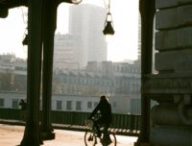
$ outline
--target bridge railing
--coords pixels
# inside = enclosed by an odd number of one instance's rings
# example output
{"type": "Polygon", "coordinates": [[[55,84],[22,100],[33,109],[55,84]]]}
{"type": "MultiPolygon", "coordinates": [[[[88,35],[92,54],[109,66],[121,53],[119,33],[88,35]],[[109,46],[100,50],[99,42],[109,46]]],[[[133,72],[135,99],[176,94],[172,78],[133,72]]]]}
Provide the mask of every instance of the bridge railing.
{"type": "MultiPolygon", "coordinates": [[[[112,129],[116,129],[117,132],[120,131],[119,133],[122,133],[120,132],[124,131],[124,133],[136,135],[139,133],[140,127],[140,120],[141,116],[140,115],[122,114],[113,114],[113,122],[110,128],[112,129]]],[[[90,114],[90,113],[85,112],[61,111],[51,111],[51,122],[55,124],[72,125],[80,126],[84,126],[86,120],[90,114]]],[[[7,120],[23,120],[21,114],[21,110],[17,109],[10,109],[0,108],[0,119],[7,120]]]]}

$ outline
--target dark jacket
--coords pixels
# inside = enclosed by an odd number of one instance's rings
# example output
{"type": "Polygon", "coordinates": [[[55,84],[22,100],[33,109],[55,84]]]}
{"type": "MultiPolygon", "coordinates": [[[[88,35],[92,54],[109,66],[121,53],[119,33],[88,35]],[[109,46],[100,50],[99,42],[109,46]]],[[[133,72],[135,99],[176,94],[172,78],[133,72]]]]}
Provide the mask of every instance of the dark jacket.
{"type": "Polygon", "coordinates": [[[100,100],[99,104],[98,104],[91,114],[89,118],[95,117],[94,116],[96,113],[100,111],[101,117],[99,118],[103,119],[102,121],[106,123],[111,123],[112,121],[112,112],[110,102],[109,104],[108,100],[104,99],[105,100],[100,100]]]}

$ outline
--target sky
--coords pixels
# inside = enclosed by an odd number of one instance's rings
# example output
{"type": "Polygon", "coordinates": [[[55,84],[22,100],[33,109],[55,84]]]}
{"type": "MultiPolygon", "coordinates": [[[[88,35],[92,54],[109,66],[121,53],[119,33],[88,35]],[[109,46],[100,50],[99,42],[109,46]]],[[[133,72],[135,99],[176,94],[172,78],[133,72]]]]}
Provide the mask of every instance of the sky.
{"type": "MultiPolygon", "coordinates": [[[[137,59],[138,39],[138,23],[139,17],[138,4],[138,0],[111,0],[111,11],[113,20],[113,24],[115,32],[116,33],[107,40],[108,44],[108,55],[107,57],[109,61],[120,62],[127,60],[133,60],[137,59]]],[[[27,47],[22,45],[22,41],[25,36],[26,32],[27,24],[27,9],[23,7],[20,7],[9,10],[9,14],[6,19],[0,18],[0,36],[1,40],[0,47],[0,54],[10,53],[14,54],[18,57],[27,58],[27,47]]],[[[57,22],[57,26],[56,33],[63,33],[61,34],[67,33],[67,27],[66,23],[68,20],[68,10],[69,4],[64,3],[59,6],[58,11],[57,22]]],[[[106,4],[108,4],[108,0],[83,0],[82,4],[87,3],[97,5],[106,8],[106,4]]]]}

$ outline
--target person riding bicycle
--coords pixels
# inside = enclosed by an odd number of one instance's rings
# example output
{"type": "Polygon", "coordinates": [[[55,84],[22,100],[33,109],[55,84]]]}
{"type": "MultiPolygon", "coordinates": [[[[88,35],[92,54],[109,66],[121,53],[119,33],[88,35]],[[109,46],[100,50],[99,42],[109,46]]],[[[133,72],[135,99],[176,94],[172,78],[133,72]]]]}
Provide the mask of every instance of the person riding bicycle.
{"type": "Polygon", "coordinates": [[[94,123],[95,121],[95,125],[97,130],[97,136],[99,137],[101,136],[100,125],[103,127],[104,127],[104,133],[103,140],[108,143],[111,143],[109,135],[108,130],[109,127],[112,122],[112,114],[111,105],[106,97],[107,96],[101,96],[100,99],[100,101],[91,114],[90,113],[89,119],[94,119],[94,123]],[[100,116],[99,115],[98,119],[95,119],[94,118],[99,112],[100,116]]]}

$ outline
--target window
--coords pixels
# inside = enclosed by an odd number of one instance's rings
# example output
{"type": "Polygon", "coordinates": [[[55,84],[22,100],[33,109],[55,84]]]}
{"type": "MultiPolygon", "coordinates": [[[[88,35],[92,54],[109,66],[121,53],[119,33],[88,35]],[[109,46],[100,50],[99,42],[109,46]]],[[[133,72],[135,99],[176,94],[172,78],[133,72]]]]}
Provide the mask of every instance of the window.
{"type": "Polygon", "coordinates": [[[62,110],[62,101],[58,100],[56,102],[56,109],[58,110],[62,110]]]}
{"type": "Polygon", "coordinates": [[[4,105],[4,99],[0,98],[0,107],[3,107],[4,105]]]}
{"type": "Polygon", "coordinates": [[[113,107],[116,107],[117,105],[117,103],[115,102],[113,102],[113,107]]]}
{"type": "Polygon", "coordinates": [[[87,104],[87,108],[90,109],[92,109],[92,102],[88,102],[87,104]]]}
{"type": "Polygon", "coordinates": [[[72,110],[72,101],[67,101],[66,106],[67,110],[72,110]]]}
{"type": "Polygon", "coordinates": [[[19,108],[19,104],[18,99],[13,99],[12,102],[12,108],[17,109],[19,108]]]}
{"type": "Polygon", "coordinates": [[[77,101],[76,104],[76,110],[81,110],[81,101],[77,101]]]}

